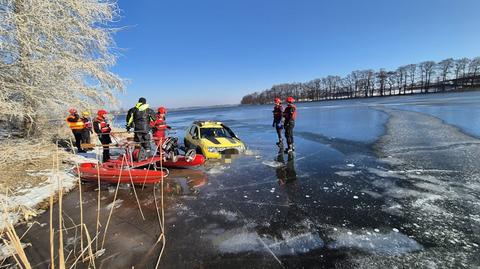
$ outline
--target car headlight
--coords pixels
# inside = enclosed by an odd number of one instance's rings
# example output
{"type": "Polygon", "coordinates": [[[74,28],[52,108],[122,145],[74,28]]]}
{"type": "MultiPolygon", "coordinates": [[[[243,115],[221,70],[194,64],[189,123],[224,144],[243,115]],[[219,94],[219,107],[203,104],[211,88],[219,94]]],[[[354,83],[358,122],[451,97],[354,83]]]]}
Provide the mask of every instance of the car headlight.
{"type": "Polygon", "coordinates": [[[209,147],[207,148],[208,152],[215,153],[217,152],[217,148],[215,147],[209,147]]]}
{"type": "Polygon", "coordinates": [[[245,147],[242,145],[238,146],[236,146],[235,149],[240,152],[241,152],[245,151],[245,147]]]}

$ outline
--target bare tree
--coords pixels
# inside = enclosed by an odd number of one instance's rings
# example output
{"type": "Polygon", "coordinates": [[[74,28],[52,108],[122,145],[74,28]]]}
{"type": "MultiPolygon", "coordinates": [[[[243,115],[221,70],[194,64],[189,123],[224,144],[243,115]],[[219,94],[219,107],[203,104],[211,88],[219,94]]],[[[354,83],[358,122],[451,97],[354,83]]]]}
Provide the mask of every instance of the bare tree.
{"type": "Polygon", "coordinates": [[[448,58],[448,59],[443,60],[438,63],[438,69],[439,69],[442,82],[442,91],[445,91],[446,83],[447,80],[452,68],[453,68],[454,64],[454,60],[452,58],[448,58]]]}
{"type": "Polygon", "coordinates": [[[467,58],[462,58],[455,61],[455,67],[454,65],[455,71],[455,88],[458,88],[459,84],[462,86],[463,86],[463,78],[465,77],[466,73],[467,66],[470,60],[467,58]]]}
{"type": "Polygon", "coordinates": [[[475,85],[475,81],[480,72],[480,57],[475,57],[477,58],[472,59],[469,64],[469,75],[471,78],[471,85],[475,85]]]}
{"type": "Polygon", "coordinates": [[[417,65],[415,64],[410,64],[406,66],[409,78],[410,78],[410,93],[414,93],[413,92],[415,85],[416,73],[417,65]]]}
{"type": "Polygon", "coordinates": [[[384,96],[387,80],[387,72],[386,70],[382,68],[376,73],[377,83],[378,83],[380,96],[384,96]]]}
{"type": "Polygon", "coordinates": [[[431,78],[435,71],[434,66],[435,68],[435,62],[431,61],[426,61],[419,64],[421,74],[421,78],[422,90],[427,93],[429,92],[428,90],[430,86],[431,78]]]}
{"type": "Polygon", "coordinates": [[[367,92],[370,91],[370,95],[371,97],[374,96],[375,77],[375,73],[374,70],[370,69],[365,71],[366,86],[366,90],[367,92]]]}
{"type": "Polygon", "coordinates": [[[30,127],[44,115],[60,117],[59,111],[69,106],[86,106],[103,104],[115,100],[113,92],[123,89],[123,81],[108,69],[115,64],[116,56],[112,50],[115,46],[112,37],[113,29],[108,25],[118,16],[118,8],[115,2],[108,0],[61,0],[55,1],[33,0],[5,0],[0,2],[0,115],[10,115],[24,117],[30,127]]]}
{"type": "MultiPolygon", "coordinates": [[[[386,80],[388,85],[389,95],[392,95],[392,91],[394,90],[395,85],[397,82],[397,73],[393,71],[388,71],[387,74],[387,80],[386,80]]],[[[397,86],[399,89],[399,85],[401,84],[397,84],[397,86]]],[[[399,91],[400,93],[400,88],[399,91]]]]}
{"type": "Polygon", "coordinates": [[[396,82],[398,86],[398,94],[401,94],[401,90],[403,87],[403,94],[407,93],[406,92],[408,75],[408,71],[406,66],[402,66],[398,68],[397,69],[394,75],[396,78],[396,82]]]}

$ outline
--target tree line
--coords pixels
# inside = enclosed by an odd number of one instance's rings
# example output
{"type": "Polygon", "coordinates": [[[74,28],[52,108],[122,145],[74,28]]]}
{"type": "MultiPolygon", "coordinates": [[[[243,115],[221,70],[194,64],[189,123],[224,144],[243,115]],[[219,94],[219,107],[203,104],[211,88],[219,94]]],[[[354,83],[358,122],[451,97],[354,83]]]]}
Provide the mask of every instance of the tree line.
{"type": "Polygon", "coordinates": [[[316,79],[303,83],[286,83],[273,86],[269,89],[247,95],[242,98],[241,104],[261,104],[272,103],[275,96],[284,99],[288,96],[293,96],[299,101],[314,101],[382,96],[403,95],[408,94],[458,91],[480,87],[480,57],[455,59],[449,58],[439,62],[431,61],[426,61],[416,64],[410,64],[398,67],[395,71],[383,69],[376,71],[371,69],[353,71],[344,77],[333,75],[316,79]]]}

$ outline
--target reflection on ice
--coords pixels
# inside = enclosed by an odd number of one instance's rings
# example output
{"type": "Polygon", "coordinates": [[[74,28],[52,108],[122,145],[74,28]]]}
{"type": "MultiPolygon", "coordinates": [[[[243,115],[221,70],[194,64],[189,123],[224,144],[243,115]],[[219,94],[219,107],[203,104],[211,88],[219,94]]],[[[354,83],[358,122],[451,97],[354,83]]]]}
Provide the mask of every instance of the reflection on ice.
{"type": "Polygon", "coordinates": [[[378,255],[400,255],[424,249],[419,243],[405,235],[396,231],[398,230],[394,229],[395,231],[384,234],[373,233],[361,234],[352,234],[351,232],[338,234],[334,242],[328,245],[328,248],[332,249],[347,248],[353,248],[370,253],[378,255]]]}

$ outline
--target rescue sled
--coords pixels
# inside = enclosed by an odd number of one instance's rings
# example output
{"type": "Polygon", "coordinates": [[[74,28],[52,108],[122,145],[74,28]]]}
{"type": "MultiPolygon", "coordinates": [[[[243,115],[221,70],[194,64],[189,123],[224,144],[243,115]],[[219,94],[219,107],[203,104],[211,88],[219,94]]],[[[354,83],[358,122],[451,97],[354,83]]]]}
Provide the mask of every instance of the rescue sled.
{"type": "Polygon", "coordinates": [[[79,165],[78,170],[74,167],[74,172],[79,174],[80,178],[85,181],[92,181],[97,182],[100,178],[100,182],[105,183],[122,183],[145,184],[152,184],[160,182],[165,177],[169,175],[167,171],[140,169],[134,169],[125,165],[123,169],[114,162],[107,162],[102,164],[92,163],[83,163],[79,165]]]}

